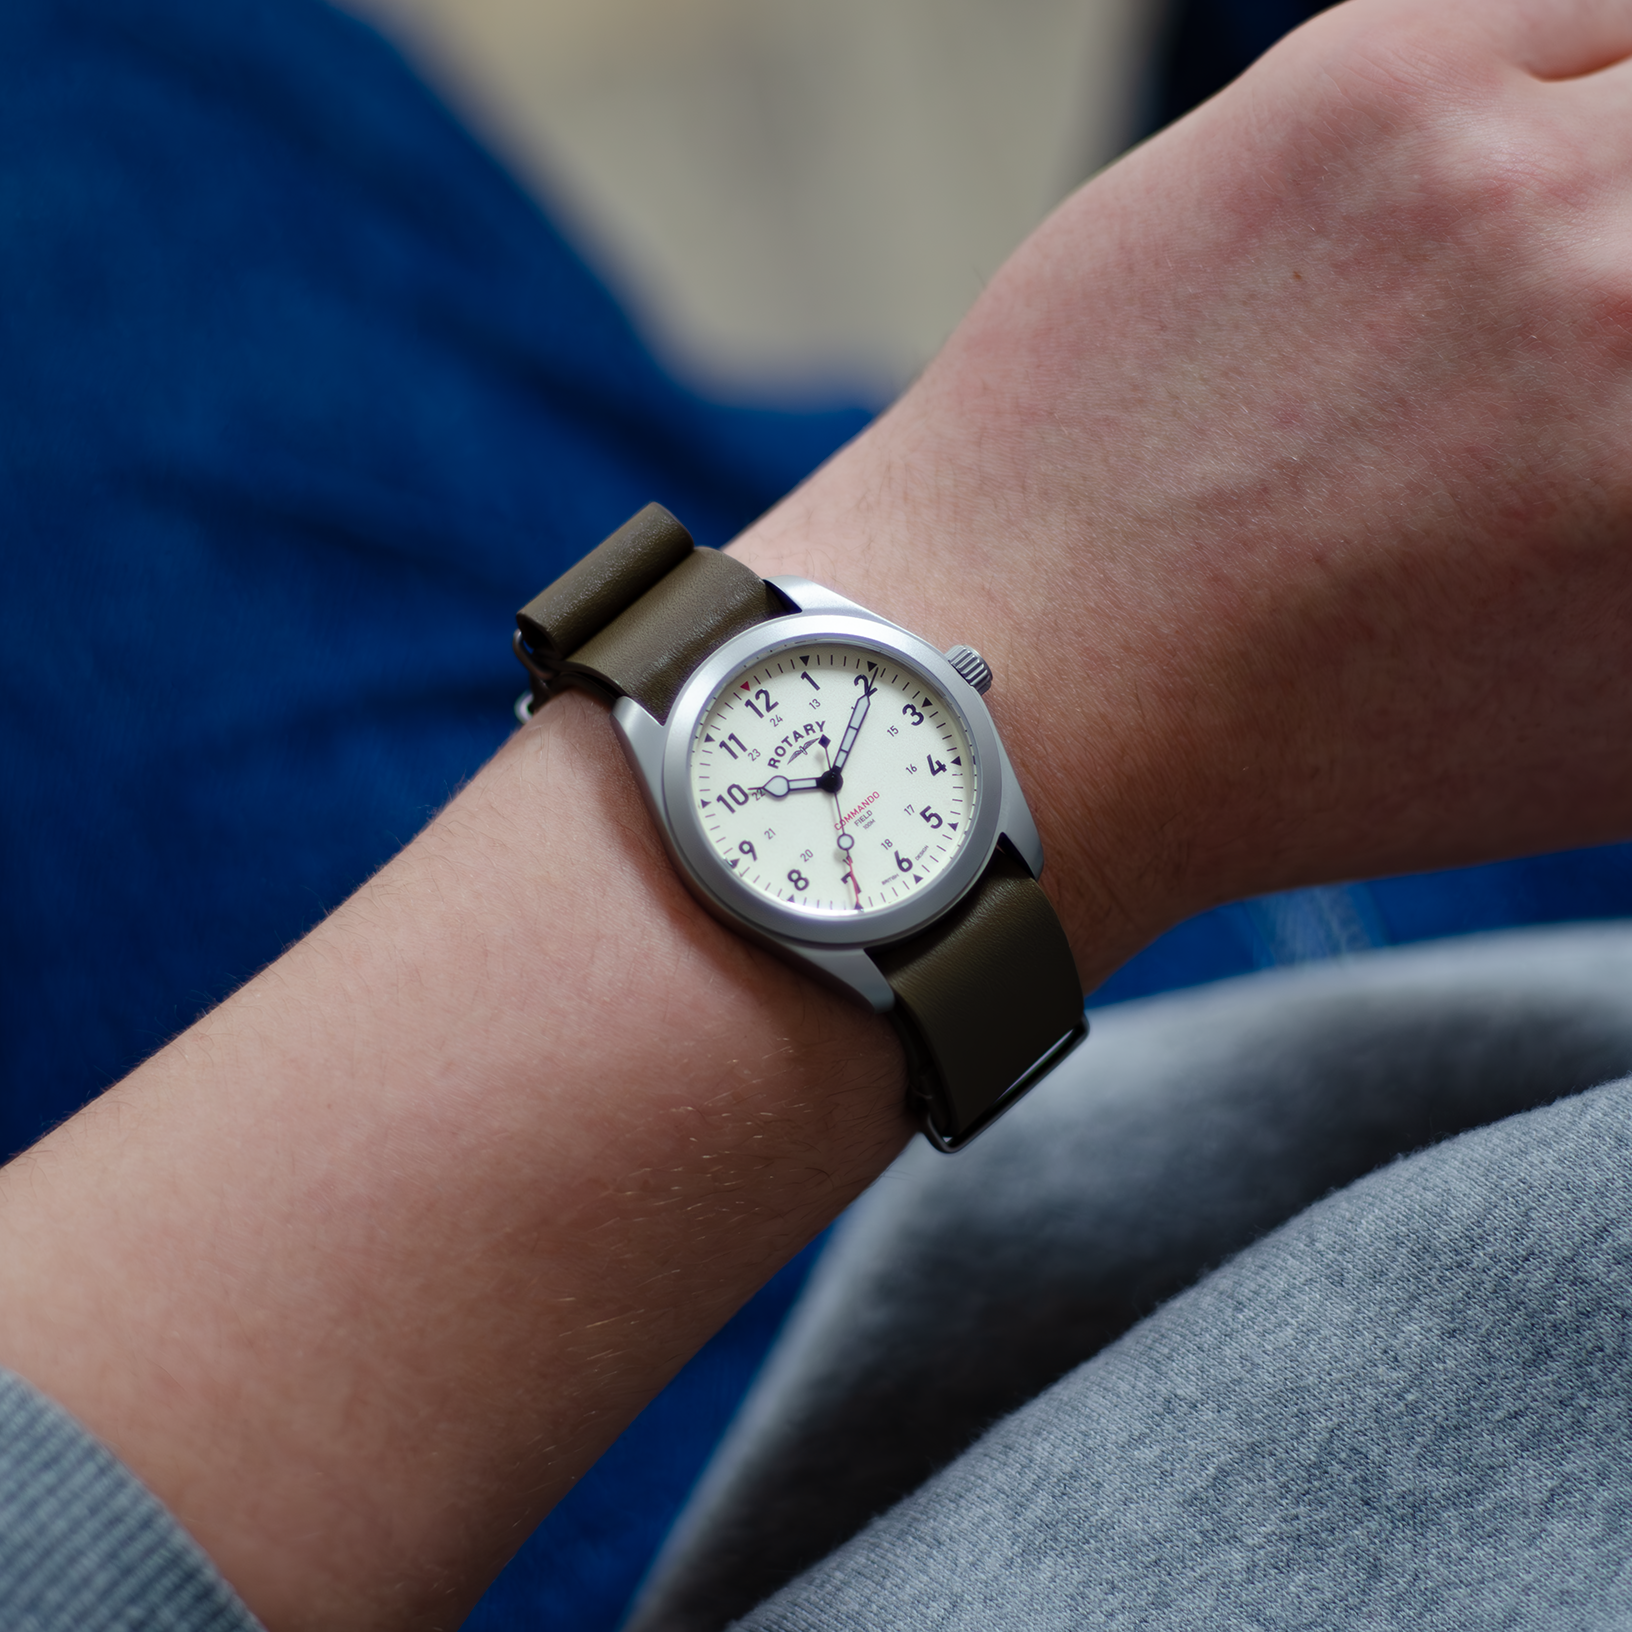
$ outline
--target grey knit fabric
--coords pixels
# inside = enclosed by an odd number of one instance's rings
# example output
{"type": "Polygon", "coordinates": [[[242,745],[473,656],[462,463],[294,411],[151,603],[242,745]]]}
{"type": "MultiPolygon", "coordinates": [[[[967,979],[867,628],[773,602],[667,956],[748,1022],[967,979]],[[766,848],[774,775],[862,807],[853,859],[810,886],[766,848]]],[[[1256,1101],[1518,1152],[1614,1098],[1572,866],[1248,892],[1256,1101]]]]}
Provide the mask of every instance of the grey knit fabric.
{"type": "Polygon", "coordinates": [[[126,1468],[66,1413],[16,1376],[0,1371],[0,1628],[5,1632],[258,1632],[259,1626],[181,1527],[126,1468]]]}
{"type": "Polygon", "coordinates": [[[1632,1375],[1614,1355],[1632,1327],[1631,1088],[1568,1100],[1536,1119],[1517,1115],[1632,1071],[1632,931],[1617,925],[1472,938],[1225,983],[1097,1013],[1089,1045],[969,1151],[950,1160],[915,1146],[852,1212],[665,1553],[630,1624],[641,1632],[714,1632],[811,1565],[816,1567],[749,1621],[756,1628],[1147,1626],[1453,1625],[1481,1601],[1451,1590],[1459,1569],[1491,1577],[1491,1550],[1509,1541],[1516,1557],[1467,1626],[1606,1624],[1565,1614],[1572,1591],[1601,1618],[1632,1544],[1632,1375]],[[1559,1519],[1548,1539],[1513,1495],[1529,1478],[1559,1519]],[[1445,1578],[1415,1582],[1405,1564],[1415,1546],[1445,1578]],[[1172,1299],[1242,1248],[1252,1250],[1189,1296],[1172,1299]],[[1564,1595],[1523,1584],[1525,1569],[1556,1576],[1564,1595]],[[1456,1478],[1464,1452],[1489,1478],[1456,1478]],[[1589,1404],[1560,1403],[1579,1379],[1589,1404]],[[982,1441],[993,1422],[1040,1395],[982,1441]],[[1376,1572],[1376,1600],[1356,1581],[1376,1572]]]}
{"type": "Polygon", "coordinates": [[[904,1503],[746,1618],[744,1632],[1117,1632],[1135,1628],[1251,1628],[1261,1632],[1397,1629],[1401,1632],[1603,1632],[1632,1624],[1632,1084],[1622,1082],[1474,1132],[1362,1180],[1265,1239],[1010,1418],[904,1503]]]}

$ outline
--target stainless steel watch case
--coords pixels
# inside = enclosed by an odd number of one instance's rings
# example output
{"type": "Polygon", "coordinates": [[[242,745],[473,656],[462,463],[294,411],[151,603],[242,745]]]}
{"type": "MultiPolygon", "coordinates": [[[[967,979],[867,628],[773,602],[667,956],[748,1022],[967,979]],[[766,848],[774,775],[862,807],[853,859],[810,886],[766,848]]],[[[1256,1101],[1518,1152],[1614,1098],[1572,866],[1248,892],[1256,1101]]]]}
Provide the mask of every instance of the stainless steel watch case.
{"type": "Polygon", "coordinates": [[[934,646],[854,602],[803,578],[786,576],[768,580],[798,611],[764,622],[721,644],[689,677],[663,723],[631,699],[622,697],[611,710],[615,732],[679,871],[699,900],[712,914],[829,985],[854,995],[882,1014],[894,1005],[894,994],[866,949],[908,937],[934,922],[974,887],[1002,836],[1036,877],[1044,864],[1037,830],[985,702],[934,646]],[[889,654],[930,681],[961,716],[976,758],[975,803],[969,835],[949,866],[906,901],[866,915],[861,924],[842,916],[810,914],[784,905],[745,884],[720,860],[709,841],[690,790],[690,751],[697,722],[727,680],[762,658],[815,639],[855,640],[889,654]]]}

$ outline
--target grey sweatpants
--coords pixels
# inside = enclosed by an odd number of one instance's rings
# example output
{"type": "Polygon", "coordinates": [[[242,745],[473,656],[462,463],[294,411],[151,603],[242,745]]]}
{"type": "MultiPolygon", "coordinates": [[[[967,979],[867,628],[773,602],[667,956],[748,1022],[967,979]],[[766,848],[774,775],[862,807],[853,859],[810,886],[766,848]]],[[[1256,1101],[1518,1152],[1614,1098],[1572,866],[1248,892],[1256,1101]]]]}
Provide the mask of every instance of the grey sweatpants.
{"type": "MultiPolygon", "coordinates": [[[[1607,1627],[1632,1623],[1632,1079],[1632,931],[1618,926],[1485,937],[1246,979],[1097,1014],[1091,1044],[969,1151],[950,1160],[915,1147],[853,1209],[646,1588],[632,1624],[643,1632],[702,1632],[742,1615],[754,1632],[1131,1627],[1607,1627]]],[[[220,1632],[254,1625],[155,1502],[66,1418],[15,1382],[0,1387],[0,1627],[58,1632],[145,1627],[220,1632]]]]}
{"type": "Polygon", "coordinates": [[[1054,1628],[1569,1628],[1632,1623],[1632,1080],[1632,1009],[1632,930],[1613,926],[1480,937],[1248,978],[1097,1014],[1088,1046],[965,1154],[948,1160],[919,1145],[853,1209],[660,1562],[631,1624],[642,1632],[702,1632],[743,1613],[754,1631],[1039,1632],[1054,1628]]]}

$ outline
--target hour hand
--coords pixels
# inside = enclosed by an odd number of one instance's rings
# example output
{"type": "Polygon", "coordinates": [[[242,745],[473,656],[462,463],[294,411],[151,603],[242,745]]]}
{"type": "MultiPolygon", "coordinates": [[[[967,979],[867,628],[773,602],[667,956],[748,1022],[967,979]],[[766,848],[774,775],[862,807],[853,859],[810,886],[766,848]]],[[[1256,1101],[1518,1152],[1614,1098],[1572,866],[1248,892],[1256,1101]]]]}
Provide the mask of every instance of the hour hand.
{"type": "Polygon", "coordinates": [[[818,788],[820,779],[814,778],[790,779],[779,775],[771,778],[762,786],[751,791],[778,799],[786,797],[790,792],[814,790],[818,788]]]}

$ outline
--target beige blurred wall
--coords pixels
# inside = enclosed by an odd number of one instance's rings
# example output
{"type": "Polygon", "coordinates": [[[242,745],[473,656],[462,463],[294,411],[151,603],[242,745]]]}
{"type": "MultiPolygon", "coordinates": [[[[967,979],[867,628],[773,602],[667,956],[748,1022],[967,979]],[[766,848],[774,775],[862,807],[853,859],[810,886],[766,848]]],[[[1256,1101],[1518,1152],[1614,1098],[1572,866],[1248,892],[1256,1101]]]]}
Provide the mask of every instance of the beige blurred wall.
{"type": "Polygon", "coordinates": [[[395,38],[552,207],[629,301],[650,337],[681,368],[727,387],[842,380],[890,392],[920,369],[1009,251],[1068,190],[1125,145],[1160,0],[352,0],[395,38]]]}

